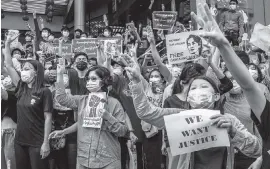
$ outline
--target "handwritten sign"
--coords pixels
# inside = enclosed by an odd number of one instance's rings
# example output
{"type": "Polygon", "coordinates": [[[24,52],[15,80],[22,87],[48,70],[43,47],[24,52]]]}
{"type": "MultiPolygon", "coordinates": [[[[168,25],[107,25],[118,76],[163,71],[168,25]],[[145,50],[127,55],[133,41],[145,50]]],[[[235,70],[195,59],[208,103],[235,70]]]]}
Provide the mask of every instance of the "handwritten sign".
{"type": "Polygon", "coordinates": [[[176,34],[171,34],[166,36],[167,55],[169,64],[178,64],[189,61],[193,61],[199,59],[206,59],[209,55],[210,49],[207,44],[208,44],[206,40],[202,38],[198,35],[201,31],[193,31],[189,32],[184,32],[176,34]]]}
{"type": "Polygon", "coordinates": [[[108,55],[111,55],[112,59],[115,55],[116,56],[121,53],[122,53],[122,38],[120,37],[114,37],[110,38],[98,38],[99,43],[100,42],[103,42],[104,44],[104,53],[108,55]]]}
{"type": "Polygon", "coordinates": [[[85,113],[83,119],[83,127],[97,128],[101,128],[102,124],[102,115],[100,111],[103,109],[106,102],[106,93],[90,93],[88,97],[88,105],[87,105],[85,113]]]}
{"type": "Polygon", "coordinates": [[[270,52],[270,28],[269,26],[265,26],[259,23],[256,23],[254,27],[254,28],[253,32],[251,36],[250,43],[251,43],[255,46],[265,51],[266,52],[270,52]]]}
{"type": "Polygon", "coordinates": [[[73,42],[73,49],[75,53],[79,52],[83,52],[87,54],[89,58],[90,57],[97,57],[97,49],[96,42],[97,44],[97,39],[93,38],[89,38],[87,39],[73,39],[72,44],[73,42]]]}
{"type": "Polygon", "coordinates": [[[160,30],[171,30],[172,26],[173,27],[177,17],[177,12],[173,11],[154,11],[152,15],[153,23],[153,29],[160,30]]]}
{"type": "Polygon", "coordinates": [[[168,135],[169,142],[171,147],[172,155],[174,156],[193,152],[214,147],[221,147],[230,145],[228,134],[226,129],[220,128],[215,127],[217,126],[212,126],[210,118],[212,115],[219,114],[220,111],[209,110],[205,109],[194,109],[196,110],[191,110],[180,112],[182,113],[166,116],[164,118],[166,127],[168,135]]]}
{"type": "MultiPolygon", "coordinates": [[[[72,57],[73,53],[72,48],[72,44],[68,44],[64,43],[62,45],[62,56],[67,59],[70,59],[72,57]]],[[[59,45],[58,43],[54,43],[53,45],[54,49],[56,55],[59,55],[59,45]]]]}

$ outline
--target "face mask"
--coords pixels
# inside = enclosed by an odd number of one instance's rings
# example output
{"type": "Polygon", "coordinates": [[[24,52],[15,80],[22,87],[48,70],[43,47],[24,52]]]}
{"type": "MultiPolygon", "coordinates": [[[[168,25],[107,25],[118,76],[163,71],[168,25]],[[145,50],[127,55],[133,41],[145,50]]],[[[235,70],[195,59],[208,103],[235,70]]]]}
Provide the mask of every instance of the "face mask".
{"type": "Polygon", "coordinates": [[[9,77],[5,77],[3,81],[2,79],[2,85],[6,88],[4,89],[9,89],[13,87],[12,79],[8,76],[9,77]]]}
{"type": "Polygon", "coordinates": [[[89,92],[93,93],[98,92],[101,88],[103,86],[100,86],[100,80],[99,82],[98,80],[94,82],[90,81],[87,82],[86,87],[87,88],[89,92]]]}
{"type": "Polygon", "coordinates": [[[172,69],[172,73],[173,77],[178,77],[181,73],[181,69],[178,67],[173,67],[172,69]]]}
{"type": "Polygon", "coordinates": [[[20,59],[21,57],[21,55],[19,54],[15,54],[14,53],[13,58],[20,59]]]}
{"type": "Polygon", "coordinates": [[[32,82],[32,81],[34,77],[35,76],[31,76],[31,71],[27,70],[29,71],[21,71],[21,80],[26,83],[28,83],[32,82]]]}
{"type": "Polygon", "coordinates": [[[75,38],[78,39],[80,39],[81,36],[78,34],[76,34],[75,38]]]}
{"type": "Polygon", "coordinates": [[[206,108],[207,106],[210,107],[212,102],[212,104],[214,103],[213,100],[213,94],[203,89],[194,89],[196,90],[191,90],[188,95],[187,102],[189,102],[191,107],[194,108],[206,108]]]}
{"type": "Polygon", "coordinates": [[[76,65],[77,69],[81,71],[84,71],[87,67],[87,63],[83,61],[79,61],[81,62],[77,62],[76,65]]]}
{"type": "Polygon", "coordinates": [[[63,36],[66,37],[70,36],[69,35],[69,32],[63,32],[63,36]]]}
{"type": "Polygon", "coordinates": [[[238,94],[242,92],[240,91],[242,91],[240,86],[235,80],[233,83],[233,87],[230,91],[231,94],[238,94]]]}
{"type": "Polygon", "coordinates": [[[236,5],[230,5],[230,9],[235,10],[236,9],[236,5]]]}
{"type": "Polygon", "coordinates": [[[160,78],[154,77],[150,78],[149,81],[150,85],[154,83],[157,84],[161,81],[160,78]]]}
{"type": "Polygon", "coordinates": [[[257,80],[258,76],[258,74],[257,70],[253,70],[249,69],[249,71],[254,80],[257,80]]]}
{"type": "Polygon", "coordinates": [[[86,39],[86,37],[80,37],[80,39],[86,39]]]}
{"type": "Polygon", "coordinates": [[[142,35],[145,36],[147,36],[148,33],[145,31],[143,31],[142,35]]]}
{"type": "Polygon", "coordinates": [[[47,38],[48,37],[48,33],[46,32],[42,32],[42,36],[43,38],[47,38]]]}
{"type": "Polygon", "coordinates": [[[109,32],[108,31],[104,31],[104,36],[107,37],[109,36],[109,32]]]}
{"type": "Polygon", "coordinates": [[[114,70],[113,68],[113,73],[119,76],[123,75],[123,70],[120,68],[115,68],[114,70]]]}

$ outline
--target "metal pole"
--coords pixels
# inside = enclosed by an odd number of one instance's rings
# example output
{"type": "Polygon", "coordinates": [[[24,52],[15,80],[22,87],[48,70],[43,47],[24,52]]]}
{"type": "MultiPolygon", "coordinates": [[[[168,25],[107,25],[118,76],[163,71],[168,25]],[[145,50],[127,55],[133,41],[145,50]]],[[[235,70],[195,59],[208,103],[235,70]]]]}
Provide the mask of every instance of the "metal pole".
{"type": "Polygon", "coordinates": [[[74,27],[75,31],[77,29],[82,29],[80,30],[85,31],[85,0],[75,0],[74,3],[74,27]]]}

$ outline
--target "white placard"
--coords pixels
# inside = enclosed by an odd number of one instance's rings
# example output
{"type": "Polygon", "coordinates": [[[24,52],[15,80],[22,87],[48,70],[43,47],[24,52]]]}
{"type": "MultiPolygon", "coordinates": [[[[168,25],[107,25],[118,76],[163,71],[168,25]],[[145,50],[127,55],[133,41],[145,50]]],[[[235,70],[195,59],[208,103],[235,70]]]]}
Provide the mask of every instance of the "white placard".
{"type": "Polygon", "coordinates": [[[193,152],[214,147],[219,147],[230,146],[229,137],[226,129],[217,128],[216,126],[212,126],[211,123],[210,117],[216,114],[220,114],[220,111],[211,110],[203,109],[195,109],[193,110],[189,110],[181,112],[178,114],[169,115],[164,117],[167,133],[173,157],[174,156],[193,152]]]}
{"type": "Polygon", "coordinates": [[[209,51],[211,54],[210,48],[205,46],[207,46],[208,42],[204,39],[199,36],[199,34],[203,31],[192,31],[190,32],[185,32],[174,34],[170,34],[166,36],[166,41],[167,53],[168,61],[170,65],[174,64],[178,64],[189,61],[193,61],[199,59],[206,59],[209,55],[209,51]]]}
{"type": "Polygon", "coordinates": [[[259,48],[265,51],[266,52],[270,52],[270,28],[269,26],[265,26],[259,23],[256,23],[254,27],[254,28],[253,32],[251,36],[250,43],[259,48]]]}
{"type": "Polygon", "coordinates": [[[101,128],[102,124],[102,115],[100,111],[103,109],[106,102],[106,93],[100,92],[102,93],[90,93],[88,97],[88,105],[86,106],[86,110],[83,119],[83,127],[96,128],[101,128]]]}

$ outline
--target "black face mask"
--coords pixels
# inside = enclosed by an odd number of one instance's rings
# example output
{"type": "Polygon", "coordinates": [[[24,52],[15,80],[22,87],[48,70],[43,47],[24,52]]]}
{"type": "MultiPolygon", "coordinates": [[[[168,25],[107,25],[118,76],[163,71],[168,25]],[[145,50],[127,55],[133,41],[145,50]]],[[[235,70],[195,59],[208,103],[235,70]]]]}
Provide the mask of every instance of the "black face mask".
{"type": "Polygon", "coordinates": [[[75,35],[76,39],[80,39],[81,36],[79,35],[75,35]]]}
{"type": "Polygon", "coordinates": [[[87,67],[87,63],[83,61],[79,61],[81,62],[77,62],[76,65],[77,69],[81,71],[84,71],[87,67]]]}

